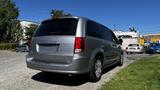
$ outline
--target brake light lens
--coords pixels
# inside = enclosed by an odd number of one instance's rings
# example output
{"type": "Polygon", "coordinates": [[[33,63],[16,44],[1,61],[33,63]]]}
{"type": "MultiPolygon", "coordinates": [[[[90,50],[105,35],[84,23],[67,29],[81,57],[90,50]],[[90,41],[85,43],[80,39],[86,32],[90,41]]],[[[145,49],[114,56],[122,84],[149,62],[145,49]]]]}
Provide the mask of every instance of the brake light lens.
{"type": "Polygon", "coordinates": [[[75,40],[74,52],[77,53],[78,53],[84,50],[85,48],[85,38],[83,37],[76,37],[75,40]]]}

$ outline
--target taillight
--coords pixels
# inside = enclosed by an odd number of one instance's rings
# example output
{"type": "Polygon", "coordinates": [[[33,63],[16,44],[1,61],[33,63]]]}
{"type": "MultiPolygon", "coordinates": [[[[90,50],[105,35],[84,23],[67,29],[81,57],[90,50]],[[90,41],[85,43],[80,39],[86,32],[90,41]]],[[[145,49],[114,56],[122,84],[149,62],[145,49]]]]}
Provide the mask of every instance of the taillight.
{"type": "Polygon", "coordinates": [[[77,53],[78,53],[84,50],[85,48],[85,38],[83,37],[76,37],[75,40],[74,52],[77,53]]]}

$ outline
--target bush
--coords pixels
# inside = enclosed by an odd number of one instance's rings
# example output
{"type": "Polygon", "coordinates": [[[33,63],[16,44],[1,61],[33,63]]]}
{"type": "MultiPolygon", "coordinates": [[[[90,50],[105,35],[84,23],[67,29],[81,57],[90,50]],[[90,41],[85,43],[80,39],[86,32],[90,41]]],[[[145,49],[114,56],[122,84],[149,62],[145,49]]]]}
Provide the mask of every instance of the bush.
{"type": "Polygon", "coordinates": [[[17,44],[13,43],[1,43],[0,46],[0,50],[11,50],[16,49],[17,44]]]}

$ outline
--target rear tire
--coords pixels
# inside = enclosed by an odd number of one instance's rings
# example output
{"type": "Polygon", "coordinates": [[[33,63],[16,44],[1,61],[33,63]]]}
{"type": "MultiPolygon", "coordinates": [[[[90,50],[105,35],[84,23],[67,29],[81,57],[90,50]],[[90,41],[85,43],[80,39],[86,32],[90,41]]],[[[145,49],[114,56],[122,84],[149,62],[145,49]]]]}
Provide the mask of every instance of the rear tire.
{"type": "Polygon", "coordinates": [[[127,51],[126,54],[129,54],[127,51]]]}
{"type": "Polygon", "coordinates": [[[100,80],[102,75],[102,58],[100,56],[97,56],[94,58],[94,62],[91,68],[91,70],[89,76],[89,80],[92,82],[96,82],[100,80]]]}

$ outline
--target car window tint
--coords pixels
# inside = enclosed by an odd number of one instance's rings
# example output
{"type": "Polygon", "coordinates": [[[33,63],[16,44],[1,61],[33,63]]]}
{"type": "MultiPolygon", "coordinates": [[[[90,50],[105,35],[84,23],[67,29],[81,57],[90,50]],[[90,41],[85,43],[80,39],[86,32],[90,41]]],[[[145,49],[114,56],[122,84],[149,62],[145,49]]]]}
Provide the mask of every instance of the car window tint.
{"type": "Polygon", "coordinates": [[[112,36],[110,35],[110,31],[106,28],[104,26],[100,26],[100,29],[103,31],[102,34],[103,39],[110,41],[112,41],[112,36]]]}
{"type": "Polygon", "coordinates": [[[133,46],[133,44],[129,44],[128,46],[133,46]]]}
{"type": "Polygon", "coordinates": [[[42,22],[42,23],[36,31],[34,36],[36,37],[41,36],[56,35],[75,35],[77,26],[78,19],[70,18],[66,18],[64,19],[55,19],[42,22]]]}
{"type": "Polygon", "coordinates": [[[130,44],[127,46],[139,46],[139,44],[130,44]]]}
{"type": "Polygon", "coordinates": [[[99,25],[96,23],[92,21],[87,21],[87,35],[98,38],[102,38],[102,30],[100,30],[99,25]]]}

